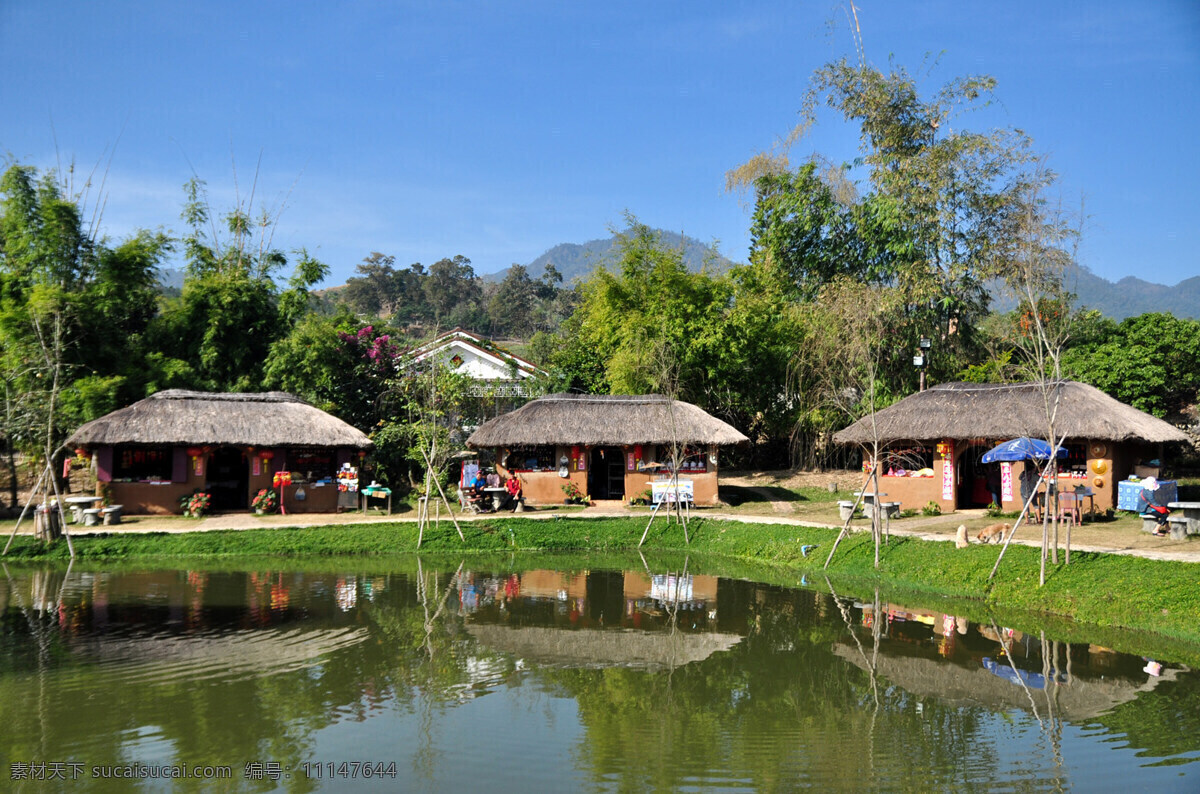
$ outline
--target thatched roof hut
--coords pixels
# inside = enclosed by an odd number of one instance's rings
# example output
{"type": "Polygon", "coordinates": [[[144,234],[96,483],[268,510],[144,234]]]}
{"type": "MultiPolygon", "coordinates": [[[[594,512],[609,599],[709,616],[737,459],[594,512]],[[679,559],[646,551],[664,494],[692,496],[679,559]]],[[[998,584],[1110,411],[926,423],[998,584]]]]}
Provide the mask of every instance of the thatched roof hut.
{"type": "MultiPolygon", "coordinates": [[[[977,438],[998,439],[1026,436],[1042,437],[1045,433],[1046,411],[1041,382],[1010,384],[951,383],[939,385],[910,396],[874,414],[873,419],[881,441],[911,440],[922,441],[960,440],[977,438]]],[[[1090,385],[1072,381],[1062,381],[1057,384],[1059,396],[1055,429],[1067,437],[1110,441],[1185,442],[1189,439],[1182,431],[1163,421],[1116,400],[1090,385]]],[[[867,444],[873,440],[872,417],[866,417],[835,434],[835,442],[867,444]]]]}
{"type": "Polygon", "coordinates": [[[287,393],[281,392],[251,393],[210,393],[167,389],[134,404],[82,425],[67,441],[68,446],[163,445],[213,445],[275,447],[295,446],[370,449],[374,445],[365,434],[343,421],[287,393]]]}
{"type": "Polygon", "coordinates": [[[585,445],[589,446],[682,443],[724,445],[748,441],[747,437],[730,425],[710,415],[695,405],[658,395],[596,395],[560,393],[541,397],[510,413],[494,418],[478,428],[467,441],[468,446],[475,448],[538,445],[585,445]]]}

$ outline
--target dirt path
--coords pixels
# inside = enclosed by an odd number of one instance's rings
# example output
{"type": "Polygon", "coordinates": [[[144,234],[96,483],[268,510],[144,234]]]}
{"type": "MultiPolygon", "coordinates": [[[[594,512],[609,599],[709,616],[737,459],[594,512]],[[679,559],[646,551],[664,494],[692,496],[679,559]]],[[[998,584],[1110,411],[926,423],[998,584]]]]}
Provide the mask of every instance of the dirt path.
{"type": "Polygon", "coordinates": [[[793,513],[793,508],[791,504],[784,501],[776,500],[774,495],[769,489],[765,488],[749,486],[747,489],[761,496],[770,506],[775,513],[784,514],[789,514],[793,513]]]}
{"type": "MultiPolygon", "coordinates": [[[[68,528],[73,536],[113,533],[176,533],[320,526],[347,524],[411,522],[416,520],[414,512],[390,515],[349,513],[258,516],[246,513],[223,514],[194,520],[175,517],[134,516],[117,526],[81,527],[73,525],[68,528]]],[[[1127,527],[1117,528],[1103,524],[1085,524],[1072,532],[1072,549],[1076,551],[1119,554],[1146,558],[1200,563],[1200,539],[1176,540],[1156,537],[1127,527]]],[[[894,520],[890,526],[890,534],[937,542],[953,542],[958,525],[966,524],[971,534],[990,522],[982,510],[962,510],[952,514],[894,520]]],[[[771,501],[774,513],[761,515],[739,514],[704,508],[693,511],[693,519],[729,521],[746,526],[757,524],[780,524],[841,530],[841,523],[822,522],[787,514],[774,506],[779,504],[790,514],[794,508],[788,503],[771,501]]],[[[551,520],[564,517],[599,518],[624,516],[644,519],[648,515],[645,510],[630,510],[617,503],[601,503],[595,507],[567,512],[560,510],[534,510],[519,514],[507,513],[457,516],[459,521],[492,520],[516,517],[538,520],[551,520]]],[[[1012,543],[1040,547],[1041,526],[1022,525],[1012,543]]],[[[851,526],[856,531],[867,531],[867,521],[859,519],[851,526]]],[[[28,521],[21,526],[21,535],[32,534],[32,522],[28,521]]],[[[0,537],[6,538],[12,527],[0,528],[0,537]]],[[[443,528],[452,527],[448,516],[442,516],[443,528]]],[[[1064,531],[1060,538],[1065,546],[1064,531]]]]}

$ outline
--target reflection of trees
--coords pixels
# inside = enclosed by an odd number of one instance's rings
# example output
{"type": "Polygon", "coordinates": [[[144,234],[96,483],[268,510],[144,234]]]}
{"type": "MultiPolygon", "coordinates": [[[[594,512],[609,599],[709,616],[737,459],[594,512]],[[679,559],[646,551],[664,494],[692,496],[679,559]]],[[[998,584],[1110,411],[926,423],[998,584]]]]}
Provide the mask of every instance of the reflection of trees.
{"type": "Polygon", "coordinates": [[[830,787],[852,789],[868,787],[915,790],[946,789],[962,783],[954,771],[967,752],[975,759],[988,742],[981,729],[983,710],[960,709],[925,701],[919,710],[911,696],[895,687],[873,689],[869,674],[831,655],[830,644],[847,633],[834,613],[832,624],[821,617],[835,609],[825,595],[724,580],[720,600],[722,614],[745,610],[746,636],[740,645],[669,673],[615,669],[540,670],[535,675],[575,696],[587,732],[579,750],[594,779],[619,780],[619,789],[678,788],[688,780],[703,779],[719,768],[731,779],[769,790],[790,787],[810,774],[830,787]],[[878,778],[866,760],[866,742],[874,725],[877,746],[888,749],[887,776],[878,778]]]}
{"type": "MultiPolygon", "coordinates": [[[[453,757],[437,754],[454,739],[437,733],[453,706],[503,685],[518,668],[512,657],[482,649],[467,630],[485,624],[505,631],[554,630],[558,635],[619,637],[629,627],[618,620],[628,600],[619,572],[588,573],[584,614],[574,624],[543,600],[513,595],[504,607],[484,599],[468,619],[460,607],[461,584],[504,581],[424,559],[405,573],[342,574],[153,572],[120,578],[51,572],[18,572],[0,588],[0,713],[6,741],[0,744],[0,763],[51,758],[99,763],[157,752],[154,763],[227,764],[266,759],[288,765],[313,760],[318,732],[340,721],[364,719],[394,705],[419,730],[417,746],[373,747],[380,755],[412,759],[419,779],[434,781],[453,757]],[[301,668],[273,666],[268,659],[261,675],[229,674],[184,675],[169,658],[153,669],[168,675],[128,676],[136,660],[104,658],[87,642],[101,613],[155,647],[214,636],[310,637],[359,631],[370,640],[332,647],[301,668]],[[170,594],[163,605],[131,597],[144,590],[170,594]],[[355,598],[339,590],[355,584],[355,598]]],[[[1147,679],[1134,674],[1144,662],[1111,653],[1100,666],[1085,650],[1026,635],[1024,645],[991,626],[958,638],[954,659],[942,657],[929,627],[913,622],[888,624],[879,599],[858,605],[827,594],[721,578],[711,613],[680,610],[678,590],[649,621],[665,644],[710,632],[743,637],[741,643],[695,662],[641,668],[531,669],[526,697],[573,696],[585,732],[575,752],[586,777],[616,789],[678,789],[723,775],[738,786],[786,790],[808,780],[841,789],[954,790],[988,785],[967,770],[1003,768],[1013,753],[998,744],[1013,732],[996,728],[998,708],[951,705],[937,695],[946,688],[907,686],[903,673],[940,664],[932,678],[955,675],[969,657],[974,672],[1033,701],[1040,719],[1054,730],[1019,774],[1037,776],[1029,785],[1066,785],[1055,768],[1065,715],[1072,715],[1069,680],[1121,680],[1132,691],[1147,679]],[[1028,687],[1028,695],[978,668],[979,655],[1065,684],[1061,689],[1028,687]],[[994,652],[999,642],[1009,649],[1006,660],[994,652]]],[[[1182,674],[1086,723],[1158,756],[1190,757],[1200,733],[1200,679],[1182,674]]],[[[691,573],[696,561],[683,557],[654,567],[691,573]]],[[[1019,715],[1018,731],[1037,728],[1019,715]]]]}
{"type": "Polygon", "coordinates": [[[1142,748],[1138,755],[1162,758],[1175,758],[1165,763],[1186,763],[1195,761],[1198,737],[1200,737],[1200,676],[1190,675],[1159,683],[1153,690],[1141,692],[1136,698],[1116,706],[1112,711],[1095,718],[1087,724],[1088,728],[1101,728],[1105,735],[1124,738],[1132,747],[1142,748]]]}
{"type": "MultiPolygon", "coordinates": [[[[97,763],[129,762],[234,765],[238,781],[247,761],[274,761],[286,768],[313,759],[316,732],[344,719],[362,719],[393,697],[411,706],[422,689],[429,701],[448,702],[471,683],[466,664],[471,643],[453,609],[425,612],[408,576],[340,577],[309,574],[213,573],[201,577],[178,570],[125,578],[107,589],[104,575],[90,576],[90,587],[75,574],[67,599],[57,599],[67,579],[62,572],[34,571],[0,581],[0,679],[0,715],[6,739],[0,746],[0,763],[58,760],[97,763]],[[307,647],[324,636],[343,636],[365,622],[376,641],[335,644],[308,663],[274,667],[268,656],[262,674],[222,672],[221,659],[205,660],[204,643],[229,649],[228,637],[249,638],[244,645],[259,653],[254,637],[295,642],[307,647]],[[187,658],[136,658],[143,649],[153,657],[159,648],[192,652],[187,658]],[[168,604],[157,605],[131,596],[141,591],[169,593],[168,604]],[[104,615],[122,627],[114,637],[91,625],[104,615]],[[359,593],[350,607],[338,588],[354,581],[359,593]]],[[[291,790],[304,790],[312,785],[299,774],[286,783],[291,790]]],[[[426,574],[448,588],[452,576],[426,574]]]]}

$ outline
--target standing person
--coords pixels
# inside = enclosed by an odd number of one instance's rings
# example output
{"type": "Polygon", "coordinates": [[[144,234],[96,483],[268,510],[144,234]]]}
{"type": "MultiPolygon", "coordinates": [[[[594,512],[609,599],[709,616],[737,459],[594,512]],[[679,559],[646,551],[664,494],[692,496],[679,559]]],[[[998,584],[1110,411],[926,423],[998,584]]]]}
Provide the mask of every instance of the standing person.
{"type": "MultiPolygon", "coordinates": [[[[1022,504],[1028,503],[1031,495],[1035,493],[1038,485],[1039,475],[1036,461],[1028,460],[1024,462],[1019,481],[1022,504]]],[[[1036,499],[1030,506],[1031,512],[1037,513],[1037,504],[1036,499]]]]}
{"type": "Polygon", "coordinates": [[[1000,468],[1002,464],[998,463],[988,464],[986,475],[986,481],[988,490],[991,496],[991,501],[998,507],[1002,507],[1002,477],[1000,468]]]}

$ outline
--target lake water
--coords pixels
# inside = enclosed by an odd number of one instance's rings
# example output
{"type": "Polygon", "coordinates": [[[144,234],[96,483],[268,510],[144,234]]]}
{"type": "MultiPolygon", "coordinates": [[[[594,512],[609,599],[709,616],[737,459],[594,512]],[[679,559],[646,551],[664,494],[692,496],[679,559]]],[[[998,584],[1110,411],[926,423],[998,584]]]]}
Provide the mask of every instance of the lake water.
{"type": "Polygon", "coordinates": [[[918,791],[1042,789],[1200,791],[1200,675],[1174,660],[1127,655],[1096,644],[1060,642],[1042,630],[1024,631],[859,594],[857,599],[820,585],[785,587],[713,575],[693,559],[666,564],[638,560],[597,569],[585,560],[561,560],[537,569],[411,559],[392,562],[330,561],[328,572],[273,570],[133,570],[117,572],[7,569],[0,585],[0,780],[32,790],[143,790],[632,791],[786,791],[809,786],[822,790],[918,791]]]}

